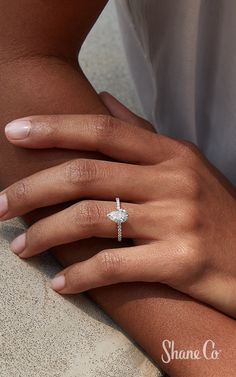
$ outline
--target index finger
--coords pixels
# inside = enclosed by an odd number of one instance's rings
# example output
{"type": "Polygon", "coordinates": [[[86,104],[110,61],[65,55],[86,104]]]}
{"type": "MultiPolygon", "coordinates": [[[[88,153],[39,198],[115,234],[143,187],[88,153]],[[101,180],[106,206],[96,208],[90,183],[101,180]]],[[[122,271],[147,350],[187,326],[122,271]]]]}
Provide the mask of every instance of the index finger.
{"type": "Polygon", "coordinates": [[[120,120],[108,115],[51,115],[49,116],[35,116],[21,119],[11,122],[6,126],[5,131],[8,140],[17,146],[28,148],[59,148],[99,152],[118,161],[123,161],[140,164],[153,164],[169,159],[171,152],[172,154],[174,140],[154,133],[148,130],[120,120]]]}

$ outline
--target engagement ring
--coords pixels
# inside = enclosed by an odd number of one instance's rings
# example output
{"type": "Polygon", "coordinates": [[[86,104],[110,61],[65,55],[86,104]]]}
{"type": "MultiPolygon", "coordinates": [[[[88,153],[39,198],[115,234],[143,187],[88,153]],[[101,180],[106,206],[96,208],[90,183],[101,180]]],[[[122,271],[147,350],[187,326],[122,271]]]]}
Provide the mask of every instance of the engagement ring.
{"type": "Polygon", "coordinates": [[[117,209],[107,214],[107,217],[114,222],[117,223],[118,237],[118,241],[121,242],[122,240],[122,223],[126,222],[128,219],[128,212],[124,209],[122,209],[120,203],[120,199],[118,198],[116,198],[116,203],[117,209]]]}

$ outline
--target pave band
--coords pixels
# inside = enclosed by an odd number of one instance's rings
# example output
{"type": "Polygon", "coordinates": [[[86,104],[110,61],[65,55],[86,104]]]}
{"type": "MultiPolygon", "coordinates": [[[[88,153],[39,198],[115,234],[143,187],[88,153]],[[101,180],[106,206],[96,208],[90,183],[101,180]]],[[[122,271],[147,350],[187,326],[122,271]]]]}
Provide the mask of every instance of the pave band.
{"type": "Polygon", "coordinates": [[[122,223],[126,222],[128,219],[128,212],[124,209],[121,208],[120,199],[118,198],[116,198],[116,210],[113,211],[107,214],[107,216],[109,219],[117,224],[118,240],[120,243],[122,240],[122,223]]]}
{"type": "MultiPolygon", "coordinates": [[[[121,242],[122,240],[122,228],[121,223],[117,223],[118,238],[118,242],[121,242]]],[[[117,210],[120,211],[121,209],[120,203],[120,199],[118,198],[116,198],[116,200],[117,210]]]]}

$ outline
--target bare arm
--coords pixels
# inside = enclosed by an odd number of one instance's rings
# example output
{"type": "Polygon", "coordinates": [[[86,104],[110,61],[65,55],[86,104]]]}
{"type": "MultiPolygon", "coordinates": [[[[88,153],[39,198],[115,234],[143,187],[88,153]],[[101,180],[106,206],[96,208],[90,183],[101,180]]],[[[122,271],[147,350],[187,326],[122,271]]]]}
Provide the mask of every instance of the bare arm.
{"type": "MultiPolygon", "coordinates": [[[[50,1],[28,0],[12,1],[0,0],[0,90],[1,158],[0,163],[1,175],[0,182],[3,187],[21,178],[50,165],[54,165],[79,155],[78,153],[61,151],[29,151],[17,149],[6,142],[4,134],[4,125],[13,119],[33,114],[82,113],[106,113],[107,111],[77,65],[77,53],[85,37],[106,1],[89,2],[74,0],[50,1]]],[[[213,338],[222,353],[219,361],[192,361],[174,362],[164,366],[173,376],[197,376],[204,373],[208,376],[232,375],[235,368],[235,326],[234,321],[164,286],[148,284],[131,284],[108,287],[91,292],[91,296],[155,359],[159,361],[162,350],[161,343],[163,339],[174,340],[178,348],[192,349],[201,347],[206,339],[213,338]]],[[[80,258],[84,258],[94,251],[102,249],[105,241],[92,240],[80,246],[80,255],[75,255],[74,246],[59,248],[56,254],[62,265],[68,265],[80,258]]],[[[28,219],[29,223],[44,215],[44,210],[32,214],[28,219]]],[[[23,198],[26,187],[20,186],[15,194],[23,198]]],[[[49,211],[55,211],[54,207],[49,211]]]]}

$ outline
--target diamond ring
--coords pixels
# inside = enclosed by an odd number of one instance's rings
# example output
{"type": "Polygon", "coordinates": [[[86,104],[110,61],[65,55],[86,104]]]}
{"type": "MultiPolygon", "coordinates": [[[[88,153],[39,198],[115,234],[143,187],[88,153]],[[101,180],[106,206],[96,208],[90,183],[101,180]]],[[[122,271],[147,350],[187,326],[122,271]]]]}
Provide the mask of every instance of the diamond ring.
{"type": "Polygon", "coordinates": [[[114,222],[117,223],[118,237],[118,241],[121,242],[122,240],[122,225],[120,225],[128,220],[128,212],[124,209],[122,209],[120,203],[120,199],[118,198],[116,198],[116,206],[117,206],[116,210],[113,211],[107,214],[107,217],[114,222]]]}

